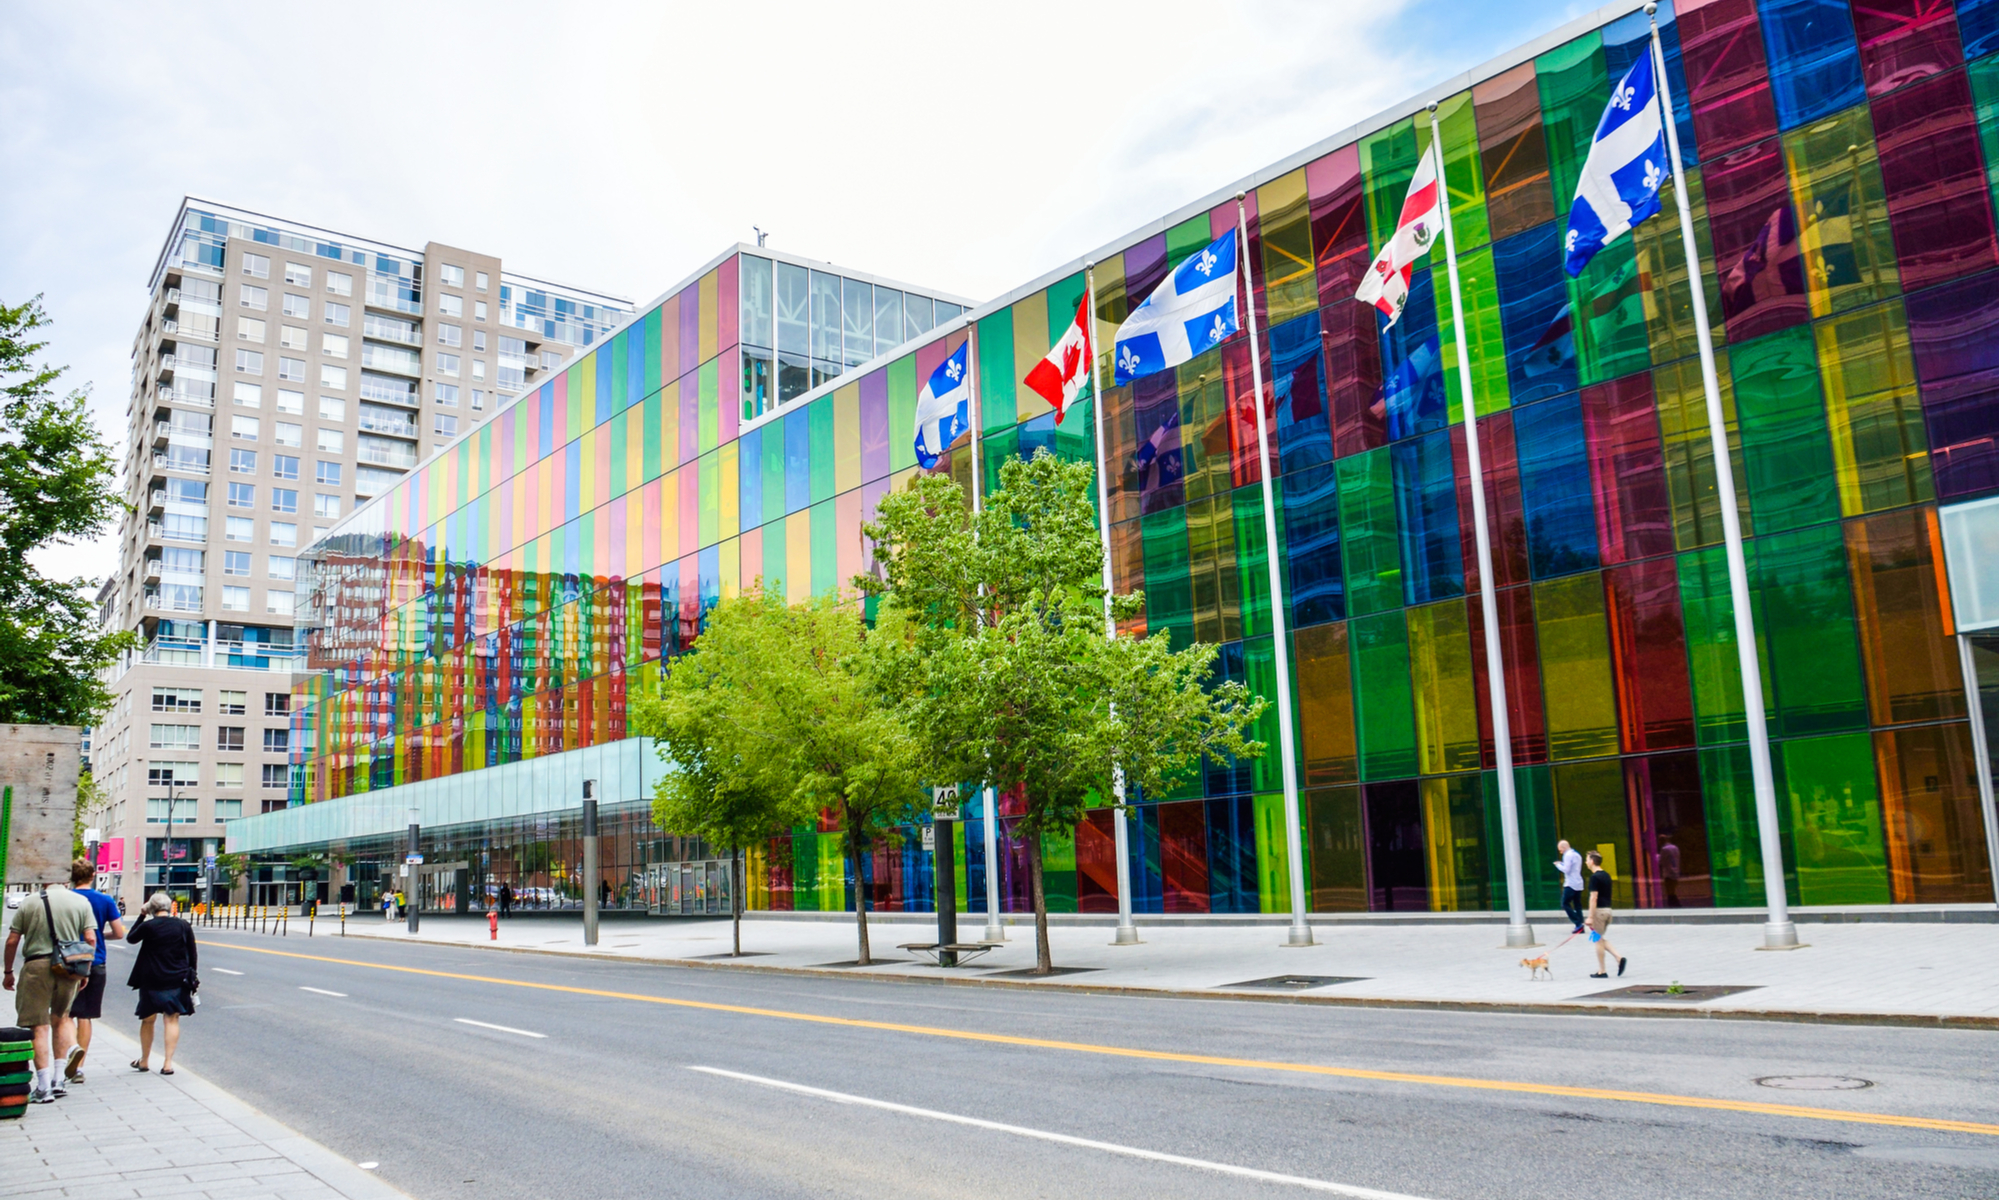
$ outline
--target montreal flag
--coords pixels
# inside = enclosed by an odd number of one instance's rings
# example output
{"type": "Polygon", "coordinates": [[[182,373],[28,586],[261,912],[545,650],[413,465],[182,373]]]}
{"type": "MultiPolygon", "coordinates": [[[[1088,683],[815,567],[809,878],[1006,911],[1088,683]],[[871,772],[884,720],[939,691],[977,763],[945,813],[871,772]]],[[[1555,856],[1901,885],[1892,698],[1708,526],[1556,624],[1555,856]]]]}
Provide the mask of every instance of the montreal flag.
{"type": "Polygon", "coordinates": [[[1237,233],[1233,229],[1181,263],[1125,321],[1116,333],[1114,387],[1187,362],[1237,332],[1237,233]]]}

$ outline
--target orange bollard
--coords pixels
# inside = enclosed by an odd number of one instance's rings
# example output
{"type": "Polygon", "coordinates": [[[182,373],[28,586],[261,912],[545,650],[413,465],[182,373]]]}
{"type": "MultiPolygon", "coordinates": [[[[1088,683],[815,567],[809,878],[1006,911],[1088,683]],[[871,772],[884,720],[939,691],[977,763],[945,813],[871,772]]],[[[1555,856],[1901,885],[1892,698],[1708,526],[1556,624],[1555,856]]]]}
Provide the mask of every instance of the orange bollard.
{"type": "Polygon", "coordinates": [[[497,909],[489,909],[488,915],[489,935],[489,939],[497,941],[498,916],[497,909]]]}

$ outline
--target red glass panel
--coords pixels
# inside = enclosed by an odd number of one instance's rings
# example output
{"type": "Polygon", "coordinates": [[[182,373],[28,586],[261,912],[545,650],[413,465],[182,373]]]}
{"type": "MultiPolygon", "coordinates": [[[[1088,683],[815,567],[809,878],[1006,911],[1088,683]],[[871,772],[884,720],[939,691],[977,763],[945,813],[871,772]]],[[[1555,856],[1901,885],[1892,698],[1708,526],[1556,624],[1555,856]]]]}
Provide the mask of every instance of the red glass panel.
{"type": "MultiPolygon", "coordinates": [[[[1139,520],[1134,519],[1116,524],[1112,527],[1111,550],[1114,592],[1121,596],[1144,589],[1143,544],[1139,520]]],[[[1121,635],[1143,638],[1147,632],[1147,619],[1143,610],[1120,620],[1118,628],[1121,635]]]]}
{"type": "Polygon", "coordinates": [[[1386,445],[1385,406],[1383,399],[1377,314],[1375,310],[1350,298],[1330,303],[1321,309],[1326,384],[1332,413],[1334,452],[1336,459],[1386,445]]]}
{"type": "Polygon", "coordinates": [[[1857,0],[1852,6],[1866,89],[1870,96],[1882,94],[1962,64],[1963,58],[1952,0],[1857,0]]]}
{"type": "Polygon", "coordinates": [[[1604,571],[1622,749],[1628,753],[1694,746],[1693,715],[1676,562],[1670,557],[1659,557],[1604,571]]]}
{"type": "Polygon", "coordinates": [[[1644,372],[1584,389],[1582,404],[1601,542],[1601,559],[1608,565],[1675,551],[1672,512],[1650,374],[1644,372]]]}
{"type": "Polygon", "coordinates": [[[1903,285],[1907,291],[1992,268],[1996,260],[1994,221],[1973,102],[1965,72],[1956,70],[1872,101],[1879,156],[1903,285]]]}
{"type": "MultiPolygon", "coordinates": [[[[1503,588],[1528,581],[1529,572],[1520,482],[1511,411],[1480,418],[1478,423],[1490,543],[1496,587],[1503,588]]],[[[1461,425],[1452,442],[1461,545],[1466,592],[1475,593],[1480,590],[1476,553],[1476,539],[1468,458],[1461,425]]]]}
{"type": "MultiPolygon", "coordinates": [[[[1506,690],[1512,758],[1516,766],[1547,761],[1547,737],[1543,710],[1538,647],[1530,588],[1524,586],[1500,590],[1501,606],[1498,615],[1506,690]]],[[[1468,611],[1476,709],[1480,733],[1482,766],[1490,769],[1497,765],[1491,711],[1482,595],[1468,596],[1468,611]]]]}
{"type": "Polygon", "coordinates": [[[1777,126],[1762,35],[1755,0],[1686,0],[1675,7],[1697,144],[1704,160],[1776,134],[1777,126]]]}
{"type": "Polygon", "coordinates": [[[1357,141],[1307,165],[1307,187],[1320,305],[1344,303],[1360,307],[1353,297],[1371,260],[1357,141]]]}
{"type": "Polygon", "coordinates": [[[1779,142],[1774,139],[1710,162],[1704,169],[1714,258],[1729,341],[1741,341],[1803,322],[1809,317],[1795,218],[1779,142]]]}
{"type": "Polygon", "coordinates": [[[1534,64],[1529,61],[1474,86],[1473,91],[1480,155],[1492,238],[1497,241],[1552,219],[1556,216],[1534,64]]]}
{"type": "Polygon", "coordinates": [[[1118,909],[1115,840],[1112,809],[1101,808],[1089,811],[1077,826],[1074,846],[1077,881],[1077,911],[1083,913],[1113,913],[1118,909]]]}
{"type": "MultiPolygon", "coordinates": [[[[1225,343],[1222,350],[1225,392],[1230,418],[1229,427],[1232,486],[1239,487],[1259,482],[1262,477],[1257,466],[1258,431],[1256,410],[1251,400],[1254,383],[1247,339],[1237,338],[1225,343]]],[[[1275,469],[1278,459],[1278,448],[1275,435],[1276,413],[1269,344],[1260,334],[1260,346],[1266,348],[1261,356],[1265,424],[1264,431],[1269,459],[1275,469]]]]}
{"type": "Polygon", "coordinates": [[[1160,831],[1163,911],[1170,913],[1205,912],[1210,910],[1205,808],[1202,800],[1160,804],[1157,809],[1160,831]]]}

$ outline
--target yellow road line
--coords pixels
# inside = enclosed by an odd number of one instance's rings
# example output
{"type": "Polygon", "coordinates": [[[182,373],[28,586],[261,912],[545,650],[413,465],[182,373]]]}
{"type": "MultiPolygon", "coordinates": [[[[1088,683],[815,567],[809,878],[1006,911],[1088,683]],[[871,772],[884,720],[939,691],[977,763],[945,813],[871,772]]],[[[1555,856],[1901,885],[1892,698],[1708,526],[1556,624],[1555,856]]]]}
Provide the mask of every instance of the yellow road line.
{"type": "Polygon", "coordinates": [[[370,962],[209,941],[214,946],[285,957],[417,975],[768,1018],[996,1044],[1157,1061],[1275,1071],[1344,1078],[1758,1114],[1763,1115],[2000,1136],[2000,1125],[1984,1123],[1672,1094],[1378,1070],[1171,1052],[843,1017],[536,982],[370,962]]]}

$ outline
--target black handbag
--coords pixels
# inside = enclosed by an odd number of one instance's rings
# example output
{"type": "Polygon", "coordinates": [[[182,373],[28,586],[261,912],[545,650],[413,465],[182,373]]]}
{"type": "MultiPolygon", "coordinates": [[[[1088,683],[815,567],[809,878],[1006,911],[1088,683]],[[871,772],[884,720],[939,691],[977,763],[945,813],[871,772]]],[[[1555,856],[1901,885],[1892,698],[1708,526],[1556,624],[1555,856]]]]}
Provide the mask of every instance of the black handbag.
{"type": "Polygon", "coordinates": [[[48,930],[54,949],[51,959],[51,971],[64,976],[86,979],[90,976],[95,959],[95,948],[88,942],[81,939],[61,939],[56,936],[52,909],[45,889],[41,897],[48,925],[48,930]]]}

